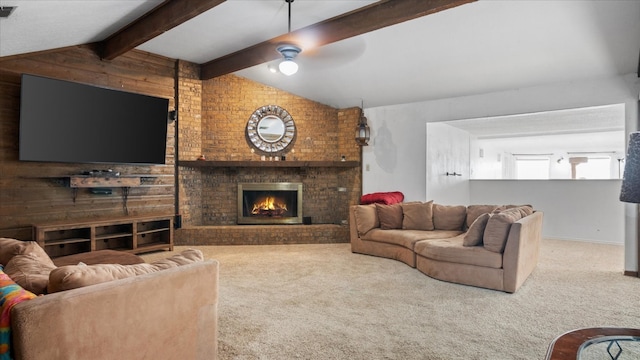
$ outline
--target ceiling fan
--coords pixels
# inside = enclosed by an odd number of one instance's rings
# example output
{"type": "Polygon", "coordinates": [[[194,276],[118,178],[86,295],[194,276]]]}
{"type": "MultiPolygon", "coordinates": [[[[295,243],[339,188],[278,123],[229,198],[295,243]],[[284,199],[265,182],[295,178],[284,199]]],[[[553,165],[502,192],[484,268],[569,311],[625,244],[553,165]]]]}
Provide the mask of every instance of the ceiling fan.
{"type": "Polygon", "coordinates": [[[293,60],[302,53],[314,57],[318,48],[389,26],[478,0],[381,0],[348,12],[293,31],[290,30],[291,10],[291,4],[295,0],[284,0],[289,6],[289,32],[287,33],[201,64],[201,79],[206,80],[281,58],[294,64],[293,60]],[[301,46],[309,39],[313,39],[313,49],[301,46]]]}
{"type": "MultiPolygon", "coordinates": [[[[303,50],[295,44],[289,43],[284,43],[279,45],[276,49],[283,57],[285,59],[277,66],[282,74],[289,76],[295,74],[298,70],[298,64],[294,61],[295,57],[303,50]]],[[[291,34],[291,5],[295,0],[285,0],[286,3],[288,3],[288,30],[287,34],[291,34]]]]}
{"type": "MultiPolygon", "coordinates": [[[[316,38],[315,46],[320,47],[406,21],[472,2],[476,0],[380,0],[361,8],[319,22],[297,30],[292,33],[273,38],[201,64],[201,79],[206,80],[238,71],[285,56],[293,58],[302,52],[302,48],[289,42],[293,36],[299,39],[313,34],[316,38]],[[282,48],[282,54],[274,50],[274,45],[283,43],[292,44],[294,48],[282,48]],[[301,50],[296,52],[296,48],[301,50]]],[[[96,52],[101,59],[112,60],[139,45],[225,2],[227,0],[192,0],[186,8],[181,1],[173,0],[164,2],[153,10],[97,44],[96,52]]],[[[292,1],[284,0],[290,5],[292,1]]],[[[304,49],[306,53],[310,49],[304,49]]]]}

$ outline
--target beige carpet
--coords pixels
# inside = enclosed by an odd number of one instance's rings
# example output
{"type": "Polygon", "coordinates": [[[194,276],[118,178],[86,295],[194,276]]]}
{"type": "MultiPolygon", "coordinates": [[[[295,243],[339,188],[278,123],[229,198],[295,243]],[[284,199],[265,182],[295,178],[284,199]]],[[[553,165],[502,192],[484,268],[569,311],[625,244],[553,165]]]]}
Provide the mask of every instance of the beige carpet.
{"type": "MultiPolygon", "coordinates": [[[[608,326],[640,327],[640,279],[623,275],[623,247],[617,246],[544,239],[539,266],[516,294],[511,294],[444,282],[430,278],[402,263],[392,260],[351,253],[349,244],[252,246],[200,246],[206,257],[218,259],[221,263],[219,310],[219,359],[544,359],[548,345],[558,335],[575,328],[608,326]]],[[[166,251],[142,256],[148,261],[168,256],[166,251]]],[[[175,247],[179,251],[187,247],[175,247]]]]}

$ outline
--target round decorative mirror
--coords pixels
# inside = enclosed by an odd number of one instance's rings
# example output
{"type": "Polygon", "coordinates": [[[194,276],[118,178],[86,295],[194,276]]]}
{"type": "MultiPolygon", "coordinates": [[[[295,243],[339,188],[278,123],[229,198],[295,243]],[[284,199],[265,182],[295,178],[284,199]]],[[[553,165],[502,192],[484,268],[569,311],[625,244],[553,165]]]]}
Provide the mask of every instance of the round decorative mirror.
{"type": "Polygon", "coordinates": [[[275,105],[267,105],[256,109],[250,117],[246,126],[246,139],[249,145],[260,153],[267,155],[275,155],[285,153],[287,148],[293,145],[296,137],[296,130],[294,121],[290,114],[284,109],[275,105]]]}

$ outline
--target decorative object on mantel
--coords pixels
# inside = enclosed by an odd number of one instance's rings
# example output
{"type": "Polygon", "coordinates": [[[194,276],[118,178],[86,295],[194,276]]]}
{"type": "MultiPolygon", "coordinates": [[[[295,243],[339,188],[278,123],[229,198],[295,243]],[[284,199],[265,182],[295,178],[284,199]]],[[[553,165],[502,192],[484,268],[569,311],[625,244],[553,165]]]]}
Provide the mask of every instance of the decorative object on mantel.
{"type": "Polygon", "coordinates": [[[626,163],[624,170],[620,196],[620,201],[631,203],[640,203],[640,132],[634,132],[629,134],[629,141],[627,150],[626,163]]]}
{"type": "Polygon", "coordinates": [[[359,166],[360,162],[355,160],[349,161],[302,161],[298,160],[276,161],[218,161],[214,160],[200,161],[179,160],[178,166],[201,168],[205,168],[209,167],[214,168],[324,168],[354,168],[359,166]]]}
{"type": "Polygon", "coordinates": [[[247,142],[255,151],[264,156],[279,156],[285,154],[288,148],[292,147],[296,138],[296,129],[294,121],[291,115],[284,109],[276,105],[266,105],[255,110],[250,117],[247,123],[245,133],[247,142]]]}
{"type": "Polygon", "coordinates": [[[364,115],[363,104],[363,100],[362,102],[360,116],[359,123],[356,129],[356,134],[355,139],[358,145],[363,146],[367,146],[370,139],[370,129],[367,123],[367,119],[364,115]]]}
{"type": "Polygon", "coordinates": [[[200,155],[197,159],[199,161],[205,161],[206,159],[204,154],[200,155]]]}

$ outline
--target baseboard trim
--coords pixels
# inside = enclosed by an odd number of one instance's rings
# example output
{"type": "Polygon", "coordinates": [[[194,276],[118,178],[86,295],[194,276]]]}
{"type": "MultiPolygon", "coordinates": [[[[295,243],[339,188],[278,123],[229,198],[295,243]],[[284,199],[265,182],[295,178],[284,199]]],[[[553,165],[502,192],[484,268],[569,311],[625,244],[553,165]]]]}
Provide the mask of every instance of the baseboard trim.
{"type": "Polygon", "coordinates": [[[625,276],[639,277],[639,275],[638,271],[629,271],[625,270],[624,273],[625,276]]]}

